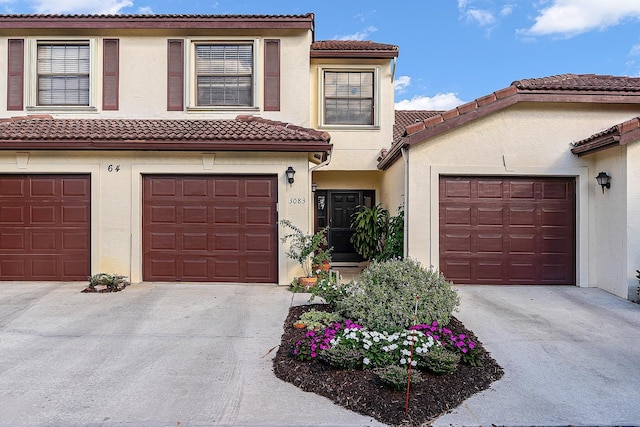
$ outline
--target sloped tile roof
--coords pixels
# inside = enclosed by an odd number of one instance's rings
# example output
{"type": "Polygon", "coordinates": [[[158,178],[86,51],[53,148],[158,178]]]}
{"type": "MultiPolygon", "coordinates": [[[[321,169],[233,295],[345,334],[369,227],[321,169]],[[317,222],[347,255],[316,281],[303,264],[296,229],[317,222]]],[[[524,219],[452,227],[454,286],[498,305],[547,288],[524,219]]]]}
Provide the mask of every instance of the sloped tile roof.
{"type": "Polygon", "coordinates": [[[418,144],[440,134],[464,125],[469,122],[503,109],[520,102],[631,104],[640,104],[640,78],[636,77],[583,74],[565,74],[554,76],[513,81],[510,86],[496,91],[450,110],[434,115],[416,123],[407,126],[400,141],[396,142],[385,157],[378,164],[378,168],[385,169],[392,165],[400,156],[400,149],[409,145],[418,144]]]}
{"type": "Polygon", "coordinates": [[[636,117],[616,125],[573,144],[572,153],[580,156],[593,153],[613,146],[624,145],[628,143],[640,140],[640,117],[636,117]]]}
{"type": "Polygon", "coordinates": [[[608,75],[603,75],[587,74],[583,75],[569,74],[560,75],[541,78],[534,78],[515,81],[511,84],[522,91],[556,90],[579,91],[610,91],[633,92],[640,92],[640,78],[624,77],[616,77],[608,75]]]}
{"type": "Polygon", "coordinates": [[[199,14],[71,14],[0,14],[0,29],[35,28],[115,28],[142,29],[157,28],[161,29],[224,28],[287,28],[314,29],[314,13],[309,13],[302,15],[266,15],[244,14],[213,15],[199,14]]]}
{"type": "Polygon", "coordinates": [[[442,111],[426,110],[395,110],[395,119],[393,137],[393,141],[396,141],[403,136],[406,128],[412,124],[422,122],[426,119],[442,113],[442,111]]]}
{"type": "Polygon", "coordinates": [[[331,148],[329,134],[315,130],[252,116],[239,116],[234,120],[173,120],[149,119],[56,119],[46,115],[0,119],[0,150],[19,145],[25,147],[56,149],[62,147],[125,149],[150,149],[148,147],[163,147],[169,149],[200,149],[208,147],[212,149],[284,151],[327,151],[331,148]]]}
{"type": "Polygon", "coordinates": [[[328,40],[326,41],[317,41],[312,43],[311,48],[311,58],[348,57],[390,58],[398,57],[399,49],[396,45],[378,43],[370,41],[344,40],[328,40]]]}

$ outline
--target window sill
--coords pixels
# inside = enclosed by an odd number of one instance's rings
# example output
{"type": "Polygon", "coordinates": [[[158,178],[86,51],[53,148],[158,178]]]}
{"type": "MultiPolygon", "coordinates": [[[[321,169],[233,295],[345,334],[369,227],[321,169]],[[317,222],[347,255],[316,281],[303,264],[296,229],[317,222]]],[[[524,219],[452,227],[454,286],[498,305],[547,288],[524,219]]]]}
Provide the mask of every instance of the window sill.
{"type": "Polygon", "coordinates": [[[352,130],[357,131],[379,131],[381,126],[363,125],[330,125],[324,124],[326,125],[320,125],[318,129],[323,129],[341,131],[348,131],[352,130]]]}
{"type": "Polygon", "coordinates": [[[31,112],[40,112],[45,113],[47,112],[64,113],[93,112],[97,112],[99,110],[95,107],[87,106],[39,106],[35,107],[31,106],[26,107],[26,111],[31,112]]]}
{"type": "Polygon", "coordinates": [[[198,107],[192,106],[187,108],[187,113],[196,113],[219,112],[234,112],[232,111],[245,112],[249,111],[252,112],[259,112],[261,108],[252,106],[251,107],[231,106],[228,107],[224,106],[214,106],[198,107]]]}

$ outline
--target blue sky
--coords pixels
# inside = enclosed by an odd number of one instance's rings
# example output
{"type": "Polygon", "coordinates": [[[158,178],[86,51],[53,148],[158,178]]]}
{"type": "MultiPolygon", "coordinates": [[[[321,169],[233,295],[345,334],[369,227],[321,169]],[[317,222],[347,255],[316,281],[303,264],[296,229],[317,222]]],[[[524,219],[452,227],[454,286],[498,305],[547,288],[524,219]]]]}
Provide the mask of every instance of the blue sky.
{"type": "Polygon", "coordinates": [[[514,80],[568,73],[640,76],[640,0],[418,0],[414,1],[308,0],[0,0],[0,9],[5,13],[136,13],[223,14],[301,14],[312,12],[316,14],[316,40],[339,39],[369,40],[398,45],[400,49],[396,73],[396,109],[448,109],[508,86],[514,80]]]}

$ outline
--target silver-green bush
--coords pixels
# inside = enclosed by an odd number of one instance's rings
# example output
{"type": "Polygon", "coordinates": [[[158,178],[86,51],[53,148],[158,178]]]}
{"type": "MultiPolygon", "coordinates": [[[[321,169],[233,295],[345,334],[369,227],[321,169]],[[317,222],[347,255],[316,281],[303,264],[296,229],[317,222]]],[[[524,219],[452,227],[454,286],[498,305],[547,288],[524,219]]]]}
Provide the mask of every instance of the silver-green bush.
{"type": "Polygon", "coordinates": [[[414,324],[430,324],[434,321],[445,326],[459,303],[459,298],[451,283],[446,281],[443,275],[432,268],[426,269],[417,261],[408,259],[378,262],[374,262],[362,272],[357,282],[349,284],[349,294],[338,301],[336,307],[345,317],[354,320],[370,330],[393,332],[403,330],[414,324]],[[417,317],[414,318],[417,303],[417,317]]]}

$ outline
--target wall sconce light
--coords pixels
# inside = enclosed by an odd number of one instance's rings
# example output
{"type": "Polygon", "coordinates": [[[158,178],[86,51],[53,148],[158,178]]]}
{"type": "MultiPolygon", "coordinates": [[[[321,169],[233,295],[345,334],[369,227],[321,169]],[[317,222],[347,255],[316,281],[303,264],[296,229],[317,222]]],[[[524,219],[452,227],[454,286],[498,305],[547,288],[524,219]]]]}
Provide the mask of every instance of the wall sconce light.
{"type": "Polygon", "coordinates": [[[287,182],[291,185],[294,183],[294,176],[296,172],[293,168],[292,166],[289,166],[286,171],[287,182]]]}
{"type": "Polygon", "coordinates": [[[602,188],[602,191],[604,195],[605,188],[610,189],[611,183],[610,185],[611,176],[610,176],[605,172],[600,172],[596,178],[597,182],[602,188]]]}
{"type": "Polygon", "coordinates": [[[314,182],[311,184],[311,188],[312,192],[316,192],[317,188],[317,183],[314,182]]]}

